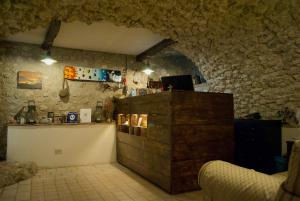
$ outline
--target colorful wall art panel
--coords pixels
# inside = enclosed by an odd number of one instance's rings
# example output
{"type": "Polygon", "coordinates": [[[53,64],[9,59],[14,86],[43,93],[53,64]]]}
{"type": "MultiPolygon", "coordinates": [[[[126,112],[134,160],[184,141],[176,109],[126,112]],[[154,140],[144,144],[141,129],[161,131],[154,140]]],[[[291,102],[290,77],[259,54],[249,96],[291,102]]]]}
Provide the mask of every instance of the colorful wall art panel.
{"type": "Polygon", "coordinates": [[[20,71],[19,71],[17,75],[17,88],[22,89],[42,89],[42,73],[38,72],[20,71]]]}
{"type": "Polygon", "coordinates": [[[71,80],[93,81],[98,81],[117,82],[121,82],[122,80],[122,78],[121,71],[117,70],[100,69],[94,68],[79,67],[73,66],[65,66],[64,71],[64,78],[71,80]]]}

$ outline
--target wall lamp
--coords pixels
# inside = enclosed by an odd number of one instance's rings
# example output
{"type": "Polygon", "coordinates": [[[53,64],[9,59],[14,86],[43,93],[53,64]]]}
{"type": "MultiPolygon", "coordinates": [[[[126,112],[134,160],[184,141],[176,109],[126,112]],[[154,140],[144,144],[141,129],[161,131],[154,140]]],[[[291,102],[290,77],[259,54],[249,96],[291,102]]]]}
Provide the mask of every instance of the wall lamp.
{"type": "Polygon", "coordinates": [[[51,65],[55,63],[57,63],[57,61],[51,57],[51,53],[49,49],[46,53],[46,55],[43,59],[39,60],[47,65],[51,65]]]}

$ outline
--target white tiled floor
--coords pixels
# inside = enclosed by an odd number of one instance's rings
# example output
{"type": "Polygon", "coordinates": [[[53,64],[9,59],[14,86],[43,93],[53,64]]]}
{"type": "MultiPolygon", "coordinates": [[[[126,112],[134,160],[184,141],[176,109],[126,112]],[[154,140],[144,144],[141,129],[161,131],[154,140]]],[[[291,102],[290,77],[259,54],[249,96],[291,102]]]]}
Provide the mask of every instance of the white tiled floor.
{"type": "Polygon", "coordinates": [[[97,201],[95,200],[104,201],[201,201],[201,195],[200,191],[181,194],[171,196],[122,166],[117,164],[108,164],[106,165],[101,165],[74,167],[51,169],[46,169],[40,170],[36,176],[31,179],[21,182],[17,184],[0,189],[0,201],[59,201],[97,201]]]}

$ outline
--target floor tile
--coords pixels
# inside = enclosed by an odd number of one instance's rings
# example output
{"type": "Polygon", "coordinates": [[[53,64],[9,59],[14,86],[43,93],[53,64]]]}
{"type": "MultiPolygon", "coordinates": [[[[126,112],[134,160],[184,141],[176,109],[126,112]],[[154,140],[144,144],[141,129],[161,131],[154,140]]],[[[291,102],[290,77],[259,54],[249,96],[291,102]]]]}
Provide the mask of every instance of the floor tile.
{"type": "Polygon", "coordinates": [[[0,201],[201,201],[201,192],[199,191],[174,195],[169,195],[160,189],[124,167],[118,164],[104,164],[102,165],[97,165],[73,167],[46,169],[42,169],[32,178],[10,186],[0,189],[0,201]]]}

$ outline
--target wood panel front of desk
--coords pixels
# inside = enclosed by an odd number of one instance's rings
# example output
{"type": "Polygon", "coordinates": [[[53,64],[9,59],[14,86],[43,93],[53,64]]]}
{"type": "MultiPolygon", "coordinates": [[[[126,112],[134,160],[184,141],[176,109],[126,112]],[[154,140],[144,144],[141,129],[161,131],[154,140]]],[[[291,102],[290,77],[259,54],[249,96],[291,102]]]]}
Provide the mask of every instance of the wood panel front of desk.
{"type": "Polygon", "coordinates": [[[143,96],[120,99],[116,101],[116,114],[148,114],[148,124],[146,135],[140,136],[136,136],[118,131],[117,136],[117,158],[120,163],[134,171],[171,194],[180,193],[199,189],[197,176],[200,168],[206,162],[213,160],[233,161],[234,144],[233,117],[233,96],[230,94],[175,91],[173,92],[165,92],[143,96]]]}

